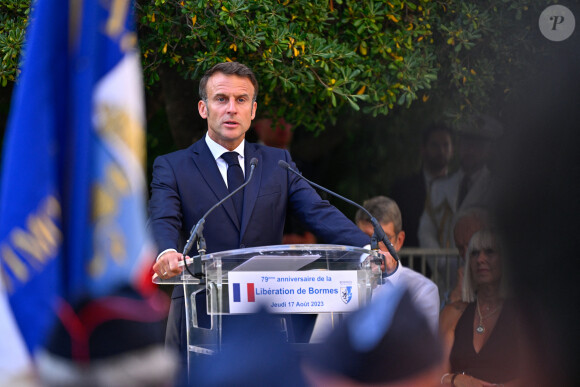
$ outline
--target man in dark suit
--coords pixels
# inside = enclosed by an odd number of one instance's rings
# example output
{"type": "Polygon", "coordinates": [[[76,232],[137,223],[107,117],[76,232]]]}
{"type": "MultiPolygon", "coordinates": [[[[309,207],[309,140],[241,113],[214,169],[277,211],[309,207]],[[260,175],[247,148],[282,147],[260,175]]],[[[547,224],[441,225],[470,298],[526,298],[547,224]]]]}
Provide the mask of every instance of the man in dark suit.
{"type": "MultiPolygon", "coordinates": [[[[398,204],[403,215],[403,226],[407,232],[406,237],[406,245],[410,247],[419,247],[418,232],[420,219],[425,207],[431,183],[437,179],[448,175],[448,167],[453,155],[452,132],[447,126],[440,124],[433,124],[423,129],[421,149],[422,166],[420,171],[412,175],[398,179],[394,183],[391,192],[391,196],[398,204]]],[[[420,265],[418,260],[412,268],[420,272],[420,265]]],[[[402,263],[408,266],[408,261],[402,263]]]]}
{"type": "Polygon", "coordinates": [[[406,246],[419,247],[419,243],[417,235],[420,217],[423,212],[430,184],[436,179],[447,176],[449,164],[453,156],[452,131],[447,126],[440,124],[433,124],[424,129],[422,135],[422,142],[420,150],[422,162],[421,170],[413,175],[397,179],[393,185],[391,196],[398,203],[403,215],[403,225],[407,232],[406,246]]]}
{"type": "MultiPolygon", "coordinates": [[[[208,124],[208,131],[205,137],[186,149],[158,157],[154,162],[150,205],[150,226],[160,252],[152,269],[162,278],[168,278],[182,273],[177,263],[184,258],[178,251],[182,249],[191,229],[212,206],[228,194],[229,171],[241,168],[247,179],[252,157],[258,160],[252,180],[244,189],[210,214],[206,220],[204,231],[208,253],[247,247],[281,244],[286,212],[291,212],[316,234],[319,242],[363,246],[369,243],[369,238],[338,210],[320,197],[304,180],[278,166],[278,161],[283,160],[293,166],[289,151],[246,142],[245,135],[256,113],[258,84],[253,72],[247,67],[236,62],[220,63],[210,69],[200,81],[198,111],[208,124]],[[221,157],[228,152],[236,152],[234,161],[227,162],[221,157]],[[238,203],[233,200],[238,195],[242,200],[238,203]],[[239,161],[239,166],[230,163],[239,161]]],[[[166,344],[178,348],[185,355],[186,347],[183,290],[178,285],[173,292],[166,336],[166,344]]],[[[197,254],[194,247],[191,255],[197,254]]]]}

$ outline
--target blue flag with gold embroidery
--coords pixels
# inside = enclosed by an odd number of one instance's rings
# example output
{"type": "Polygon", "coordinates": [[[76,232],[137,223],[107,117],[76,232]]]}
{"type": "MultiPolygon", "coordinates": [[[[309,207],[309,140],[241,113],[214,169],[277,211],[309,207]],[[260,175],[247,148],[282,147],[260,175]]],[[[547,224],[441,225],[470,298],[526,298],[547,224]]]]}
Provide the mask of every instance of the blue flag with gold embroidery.
{"type": "Polygon", "coordinates": [[[145,227],[146,186],[143,170],[145,155],[144,113],[142,78],[133,15],[133,0],[98,1],[37,0],[34,6],[25,45],[21,74],[14,92],[4,144],[0,188],[0,271],[13,313],[29,350],[34,351],[46,338],[59,312],[59,302],[72,302],[83,297],[102,297],[125,285],[142,283],[149,273],[153,253],[145,227]]]}

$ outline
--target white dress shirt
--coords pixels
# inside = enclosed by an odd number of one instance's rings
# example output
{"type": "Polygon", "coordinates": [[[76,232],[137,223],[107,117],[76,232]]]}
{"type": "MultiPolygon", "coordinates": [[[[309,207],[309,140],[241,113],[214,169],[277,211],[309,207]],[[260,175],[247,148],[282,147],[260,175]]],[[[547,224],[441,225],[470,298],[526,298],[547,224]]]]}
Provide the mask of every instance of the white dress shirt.
{"type": "MultiPolygon", "coordinates": [[[[390,287],[406,287],[409,289],[413,302],[417,308],[426,318],[434,333],[437,334],[438,330],[440,303],[439,293],[438,288],[434,282],[421,274],[403,266],[399,266],[396,272],[392,275],[386,278],[384,284],[374,289],[372,302],[380,302],[375,300],[379,294],[383,293],[390,287]]],[[[318,343],[322,342],[339,322],[337,318],[340,314],[322,313],[317,316],[310,343],[318,343]]],[[[378,296],[378,300],[385,300],[378,296]]]]}
{"type": "MultiPolygon", "coordinates": [[[[216,161],[218,168],[227,187],[227,169],[228,165],[226,161],[220,157],[225,153],[230,151],[210,138],[208,133],[206,133],[205,140],[213,156],[216,161]]],[[[245,140],[237,147],[233,151],[238,153],[238,158],[240,165],[245,177],[245,167],[244,158],[245,140]]]]}
{"type": "Polygon", "coordinates": [[[377,287],[373,293],[373,298],[384,290],[382,288],[393,286],[406,286],[410,292],[412,300],[419,311],[424,314],[433,330],[437,334],[438,328],[440,305],[440,301],[438,288],[434,282],[417,272],[401,265],[394,274],[386,278],[384,285],[377,287]]]}

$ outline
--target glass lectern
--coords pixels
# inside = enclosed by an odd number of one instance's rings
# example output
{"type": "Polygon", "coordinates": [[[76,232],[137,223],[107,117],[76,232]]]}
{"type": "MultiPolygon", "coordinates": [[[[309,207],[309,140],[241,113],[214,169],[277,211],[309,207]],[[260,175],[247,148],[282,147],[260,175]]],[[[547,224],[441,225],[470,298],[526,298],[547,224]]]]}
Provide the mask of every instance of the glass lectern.
{"type": "Polygon", "coordinates": [[[225,344],[223,330],[228,328],[223,320],[265,309],[269,312],[287,315],[330,313],[338,317],[362,307],[370,301],[372,291],[381,279],[380,265],[375,264],[375,256],[371,251],[350,246],[334,245],[276,245],[232,250],[198,256],[188,260],[188,264],[196,260],[201,262],[203,276],[196,278],[185,269],[181,275],[165,280],[153,277],[156,284],[172,284],[184,286],[188,343],[188,363],[196,356],[212,355],[225,344]]]}

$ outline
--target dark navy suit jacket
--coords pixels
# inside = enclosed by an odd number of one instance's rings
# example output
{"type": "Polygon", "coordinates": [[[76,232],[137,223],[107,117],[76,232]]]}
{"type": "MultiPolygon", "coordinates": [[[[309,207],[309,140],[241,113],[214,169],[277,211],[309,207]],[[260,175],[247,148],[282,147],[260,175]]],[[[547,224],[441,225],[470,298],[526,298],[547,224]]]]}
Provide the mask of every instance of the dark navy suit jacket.
{"type": "Polygon", "coordinates": [[[424,175],[422,169],[419,172],[413,175],[396,180],[393,185],[391,192],[391,197],[398,205],[401,212],[402,220],[402,226],[406,233],[405,240],[405,246],[412,247],[419,247],[418,232],[420,219],[425,207],[425,203],[427,196],[427,189],[424,175]]]}
{"type": "MultiPolygon", "coordinates": [[[[246,178],[250,175],[250,160],[255,157],[258,161],[252,180],[244,189],[244,203],[242,221],[238,222],[232,200],[226,201],[223,206],[217,208],[207,217],[203,232],[209,253],[241,248],[281,244],[286,214],[289,210],[310,229],[322,243],[339,244],[361,247],[369,243],[369,237],[345,216],[327,201],[322,199],[308,183],[278,165],[278,160],[284,160],[294,168],[289,151],[246,142],[244,155],[246,178]]],[[[213,205],[229,193],[215,160],[203,138],[188,148],[156,158],[153,168],[152,193],[149,204],[150,228],[160,252],[170,247],[181,252],[192,228],[213,205]]],[[[168,342],[173,318],[182,321],[183,308],[172,305],[168,325],[168,342]]],[[[183,297],[182,287],[178,286],[174,289],[173,300],[183,297]]],[[[174,339],[184,345],[185,338],[178,335],[174,339]]],[[[188,256],[198,255],[194,247],[188,256]]]]}

